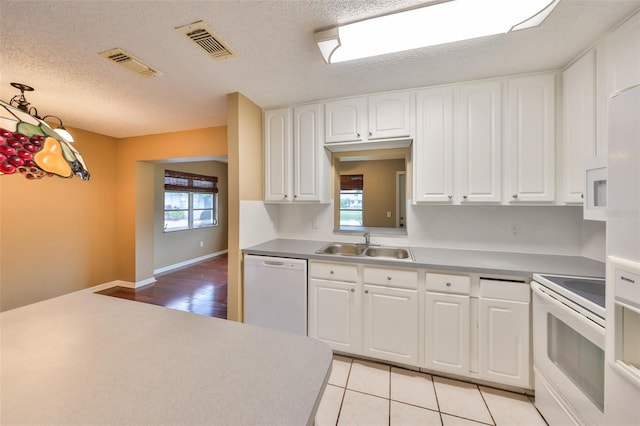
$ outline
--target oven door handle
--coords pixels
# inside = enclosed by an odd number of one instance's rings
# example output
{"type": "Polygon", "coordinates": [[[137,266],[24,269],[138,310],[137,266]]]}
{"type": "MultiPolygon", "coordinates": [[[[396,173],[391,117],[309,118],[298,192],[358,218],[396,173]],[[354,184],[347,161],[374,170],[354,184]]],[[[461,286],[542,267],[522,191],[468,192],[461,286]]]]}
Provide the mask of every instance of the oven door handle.
{"type": "Polygon", "coordinates": [[[553,308],[566,312],[568,312],[583,325],[591,329],[592,332],[599,334],[604,332],[604,327],[598,324],[589,318],[590,313],[582,310],[583,309],[577,306],[574,308],[563,303],[557,299],[543,291],[542,286],[533,280],[530,285],[534,294],[540,297],[547,303],[553,306],[553,308]]]}

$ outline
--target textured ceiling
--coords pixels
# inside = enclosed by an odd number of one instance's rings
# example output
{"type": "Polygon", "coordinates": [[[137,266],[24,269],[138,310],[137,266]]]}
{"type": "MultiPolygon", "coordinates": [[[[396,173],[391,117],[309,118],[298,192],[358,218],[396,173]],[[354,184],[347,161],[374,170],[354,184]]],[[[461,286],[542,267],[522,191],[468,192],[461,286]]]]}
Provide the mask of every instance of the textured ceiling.
{"type": "Polygon", "coordinates": [[[325,64],[313,40],[314,30],[427,3],[423,0],[217,1],[47,1],[0,0],[0,99],[7,101],[18,92],[8,85],[14,81],[31,85],[37,90],[26,97],[41,113],[58,115],[70,126],[116,137],[125,137],[207,127],[226,124],[226,94],[240,91],[263,108],[308,101],[526,72],[561,68],[624,18],[640,8],[640,0],[563,0],[540,27],[508,34],[332,65],[325,64]],[[203,19],[240,55],[236,58],[216,61],[173,28],[203,19]],[[122,48],[164,74],[152,79],[142,78],[100,57],[98,53],[117,47],[122,48]]]}

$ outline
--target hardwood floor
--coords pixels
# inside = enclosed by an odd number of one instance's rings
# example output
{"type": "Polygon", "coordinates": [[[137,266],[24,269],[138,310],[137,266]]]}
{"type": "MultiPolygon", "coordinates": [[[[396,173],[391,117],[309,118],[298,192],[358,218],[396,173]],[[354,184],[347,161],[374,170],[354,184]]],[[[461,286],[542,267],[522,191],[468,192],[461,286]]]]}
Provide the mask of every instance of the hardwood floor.
{"type": "Polygon", "coordinates": [[[174,309],[208,316],[227,319],[227,311],[228,257],[226,253],[211,259],[183,268],[162,274],[156,276],[156,283],[136,289],[116,287],[96,292],[100,294],[148,303],[163,306],[174,309]]]}

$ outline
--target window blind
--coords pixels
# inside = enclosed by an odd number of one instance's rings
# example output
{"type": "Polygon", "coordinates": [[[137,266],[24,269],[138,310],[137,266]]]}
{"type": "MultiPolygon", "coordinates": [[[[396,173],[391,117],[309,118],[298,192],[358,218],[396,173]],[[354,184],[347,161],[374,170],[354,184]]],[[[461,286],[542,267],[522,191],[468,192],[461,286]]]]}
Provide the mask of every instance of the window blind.
{"type": "Polygon", "coordinates": [[[190,173],[169,170],[165,170],[164,181],[164,186],[165,190],[199,192],[214,193],[218,192],[217,184],[218,178],[213,176],[208,176],[190,173]]]}
{"type": "Polygon", "coordinates": [[[363,175],[340,175],[340,190],[363,190],[363,175]]]}

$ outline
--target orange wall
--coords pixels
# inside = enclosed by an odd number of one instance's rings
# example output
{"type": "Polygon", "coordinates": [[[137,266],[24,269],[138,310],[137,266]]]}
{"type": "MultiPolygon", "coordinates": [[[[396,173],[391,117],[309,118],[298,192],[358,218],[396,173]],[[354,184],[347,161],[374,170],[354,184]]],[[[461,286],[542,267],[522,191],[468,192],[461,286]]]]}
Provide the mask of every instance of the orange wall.
{"type": "Polygon", "coordinates": [[[153,209],[136,202],[137,198],[153,197],[153,173],[148,180],[145,171],[154,167],[148,161],[173,158],[209,157],[227,154],[226,126],[124,139],[117,139],[77,129],[70,129],[76,141],[75,145],[83,156],[92,176],[88,183],[79,179],[46,178],[36,181],[30,181],[19,175],[0,175],[0,311],[7,310],[99,284],[118,280],[137,281],[153,277],[153,209]],[[136,243],[141,257],[140,277],[136,277],[136,243]],[[140,225],[150,224],[149,230],[143,226],[136,227],[136,219],[140,225]]]}
{"type": "Polygon", "coordinates": [[[239,93],[228,94],[227,110],[228,116],[229,148],[229,166],[228,170],[229,190],[228,285],[228,296],[227,315],[229,320],[243,321],[243,270],[242,255],[240,247],[240,235],[242,231],[240,220],[240,205],[243,200],[262,200],[263,177],[262,154],[262,109],[248,98],[239,93]]]}
{"type": "Polygon", "coordinates": [[[30,181],[20,175],[0,175],[0,310],[3,311],[117,279],[116,256],[116,222],[114,218],[117,206],[116,175],[115,177],[117,139],[76,129],[70,129],[76,141],[75,146],[82,155],[91,174],[90,181],[82,181],[78,178],[66,179],[51,177],[30,181]]]}
{"type": "Polygon", "coordinates": [[[153,212],[141,206],[136,206],[137,193],[149,191],[153,195],[153,178],[141,182],[136,174],[139,162],[178,158],[182,159],[227,155],[227,126],[216,127],[121,139],[118,144],[117,155],[117,172],[118,204],[117,215],[118,277],[122,280],[136,282],[151,278],[153,274],[153,239],[146,235],[136,235],[136,218],[145,224],[149,219],[153,225],[153,212]],[[136,238],[140,244],[136,247],[136,238]],[[151,218],[146,217],[151,213],[151,218]]]}

